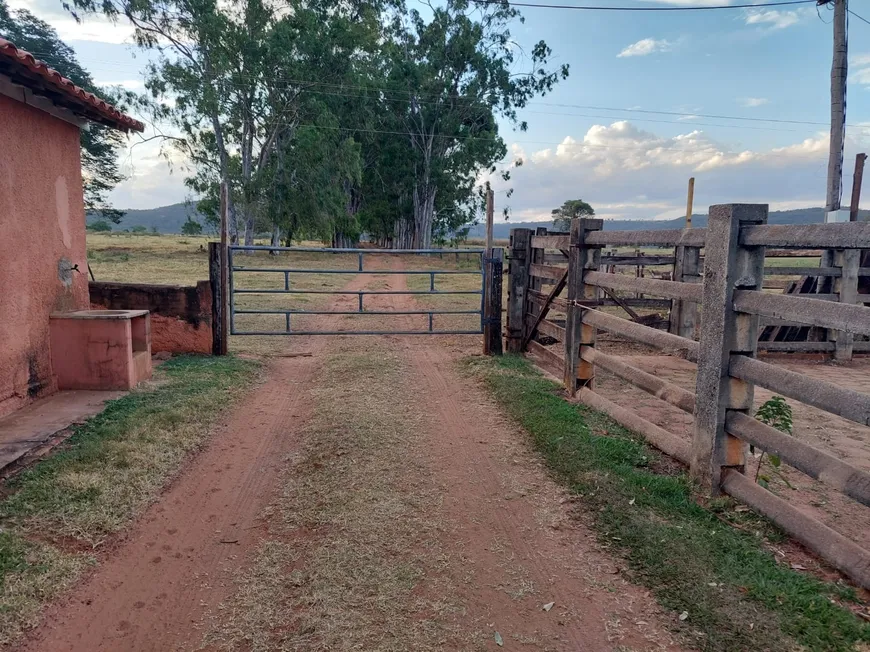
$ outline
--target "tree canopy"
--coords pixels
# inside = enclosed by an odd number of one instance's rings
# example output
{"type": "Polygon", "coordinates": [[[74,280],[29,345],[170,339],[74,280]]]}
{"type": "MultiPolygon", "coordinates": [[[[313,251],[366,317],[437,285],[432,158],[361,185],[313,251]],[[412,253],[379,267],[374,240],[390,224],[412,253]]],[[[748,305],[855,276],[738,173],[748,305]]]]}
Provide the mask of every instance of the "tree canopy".
{"type": "MultiPolygon", "coordinates": [[[[122,99],[119,95],[97,85],[87,71],[79,64],[74,50],[60,39],[55,29],[23,8],[10,12],[5,0],[0,0],[0,34],[17,46],[30,52],[82,88],[100,97],[111,104],[118,105],[122,99]]],[[[107,196],[112,189],[125,178],[118,168],[118,154],[124,146],[124,135],[116,130],[93,122],[88,129],[81,129],[81,152],[85,208],[87,212],[96,213],[115,223],[119,223],[124,213],[110,205],[107,196]]]]}
{"type": "Polygon", "coordinates": [[[554,228],[561,231],[566,231],[570,230],[571,220],[575,218],[588,217],[594,216],[595,212],[591,205],[581,199],[566,200],[562,206],[551,211],[554,228]]]}
{"type": "Polygon", "coordinates": [[[271,232],[274,243],[300,236],[315,237],[339,246],[353,245],[364,232],[384,246],[423,247],[452,238],[475,220],[484,203],[479,178],[495,171],[508,152],[498,122],[524,131],[518,112],[534,97],[548,93],[569,72],[566,65],[549,70],[550,48],[542,41],[524,53],[511,36],[510,26],[522,18],[508,3],[481,4],[455,0],[408,11],[401,0],[292,0],[282,5],[254,0],[72,0],[79,10],[104,12],[133,23],[137,45],[155,52],[145,78],[148,97],[141,100],[156,122],[169,125],[166,141],[184,152],[195,167],[186,184],[200,197],[199,209],[211,220],[217,220],[219,184],[229,187],[228,213],[232,240],[251,243],[255,233],[271,232]]]}

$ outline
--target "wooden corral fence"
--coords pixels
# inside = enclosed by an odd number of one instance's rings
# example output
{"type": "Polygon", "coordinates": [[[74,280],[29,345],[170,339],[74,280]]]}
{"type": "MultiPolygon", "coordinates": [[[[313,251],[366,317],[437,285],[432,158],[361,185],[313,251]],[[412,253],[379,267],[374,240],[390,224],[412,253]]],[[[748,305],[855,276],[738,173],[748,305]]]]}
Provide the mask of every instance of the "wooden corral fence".
{"type": "Polygon", "coordinates": [[[856,422],[870,426],[870,396],[813,379],[757,359],[758,335],[763,319],[828,329],[836,334],[836,348],[853,346],[853,334],[870,334],[870,297],[860,296],[854,291],[859,250],[870,249],[870,222],[789,226],[767,225],[767,205],[730,204],[710,207],[708,228],[658,231],[603,232],[601,219],[575,219],[568,235],[534,235],[524,228],[511,231],[507,331],[509,352],[527,352],[539,366],[562,379],[569,394],[640,434],[659,449],[686,464],[711,496],[725,492],[761,513],[866,588],[870,588],[870,552],[759,485],[744,474],[748,445],[778,456],[787,464],[870,507],[870,473],[753,419],[753,386],[758,386],[856,422]],[[823,249],[833,252],[834,265],[829,271],[841,300],[764,292],[765,249],[823,249]],[[595,392],[595,371],[598,366],[694,416],[692,441],[687,441],[595,392]],[[697,364],[696,389],[693,393],[596,348],[596,332],[603,331],[680,356],[697,364]],[[672,246],[683,259],[682,268],[672,281],[602,271],[605,247],[672,246]],[[652,295],[677,304],[682,316],[670,333],[618,315],[600,297],[619,291],[652,295]],[[551,250],[565,253],[567,264],[560,268],[534,259],[551,250]],[[535,286],[541,279],[557,280],[548,292],[535,286]],[[704,248],[703,276],[698,262],[704,248]],[[697,329],[700,341],[691,337],[697,329]]]}

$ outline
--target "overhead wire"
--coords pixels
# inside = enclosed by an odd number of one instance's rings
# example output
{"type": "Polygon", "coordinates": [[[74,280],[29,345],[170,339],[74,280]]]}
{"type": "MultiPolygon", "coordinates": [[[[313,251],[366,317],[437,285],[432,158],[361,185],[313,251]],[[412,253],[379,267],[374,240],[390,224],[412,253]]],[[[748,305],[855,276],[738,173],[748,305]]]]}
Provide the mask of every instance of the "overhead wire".
{"type": "Polygon", "coordinates": [[[512,0],[470,0],[476,4],[512,6],[528,8],[599,11],[642,12],[668,12],[691,11],[718,10],[773,7],[813,3],[817,0],[787,0],[779,2],[752,4],[740,4],[706,5],[667,7],[655,6],[647,7],[641,6],[573,5],[538,3],[519,2],[512,0]]]}

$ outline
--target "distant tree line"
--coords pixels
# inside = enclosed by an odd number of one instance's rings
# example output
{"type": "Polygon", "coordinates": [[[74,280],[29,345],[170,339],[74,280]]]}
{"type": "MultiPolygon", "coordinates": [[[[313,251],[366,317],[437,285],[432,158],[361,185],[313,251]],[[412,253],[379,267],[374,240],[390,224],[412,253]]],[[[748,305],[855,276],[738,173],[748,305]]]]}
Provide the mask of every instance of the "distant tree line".
{"type": "Polygon", "coordinates": [[[473,222],[484,201],[478,181],[482,174],[510,175],[506,144],[499,132],[498,118],[520,130],[527,129],[516,113],[533,98],[547,93],[569,73],[567,65],[550,67],[551,49],[541,40],[528,51],[520,50],[509,28],[522,17],[509,3],[479,3],[457,0],[407,10],[402,0],[294,0],[276,4],[265,0],[72,0],[75,11],[102,12],[134,26],[136,43],[151,53],[145,82],[148,93],[139,99],[140,109],[150,112],[155,124],[166,125],[166,146],[178,148],[193,162],[195,171],[185,182],[201,199],[197,207],[210,223],[217,224],[220,182],[230,188],[228,210],[232,240],[251,244],[255,233],[271,232],[274,245],[306,235],[343,246],[355,243],[364,231],[386,247],[427,247],[460,234],[473,222]]]}

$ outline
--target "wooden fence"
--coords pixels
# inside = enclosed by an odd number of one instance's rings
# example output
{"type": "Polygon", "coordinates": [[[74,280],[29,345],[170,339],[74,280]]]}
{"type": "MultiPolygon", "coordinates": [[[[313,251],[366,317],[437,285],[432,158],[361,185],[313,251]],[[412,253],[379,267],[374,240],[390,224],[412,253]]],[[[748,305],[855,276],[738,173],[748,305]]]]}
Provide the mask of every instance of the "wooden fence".
{"type": "Polygon", "coordinates": [[[748,444],[780,457],[785,463],[870,507],[870,473],[784,434],[752,418],[754,385],[862,424],[870,426],[870,396],[818,381],[757,359],[758,337],[762,319],[828,329],[836,334],[835,349],[852,348],[854,334],[870,334],[870,298],[856,294],[859,250],[870,249],[870,222],[789,226],[767,225],[767,206],[733,204],[710,207],[708,229],[618,232],[602,231],[602,220],[575,219],[568,235],[533,235],[523,228],[511,231],[507,331],[509,352],[527,352],[539,366],[562,379],[569,394],[644,436],[654,446],[686,464],[710,494],[727,493],[761,513],[866,588],[870,588],[870,552],[754,482],[744,474],[748,444]],[[816,297],[763,292],[766,248],[831,250],[833,263],[829,272],[840,303],[816,297]],[[595,392],[595,367],[600,367],[693,416],[693,440],[685,440],[595,392]],[[697,364],[696,389],[693,393],[595,348],[598,330],[681,356],[697,364]],[[609,246],[674,246],[677,258],[683,257],[682,273],[669,280],[634,277],[602,271],[602,250],[609,246]],[[618,291],[643,293],[677,303],[681,312],[690,305],[701,309],[676,322],[675,334],[611,314],[600,304],[600,294],[618,291]],[[568,265],[557,270],[532,258],[535,250],[564,252],[568,265]],[[537,280],[560,277],[548,292],[534,288],[537,280]],[[549,347],[535,340],[536,333],[548,337],[549,347]],[[698,262],[701,247],[705,252],[702,277],[698,262]],[[699,342],[688,335],[698,329],[699,342]]]}

